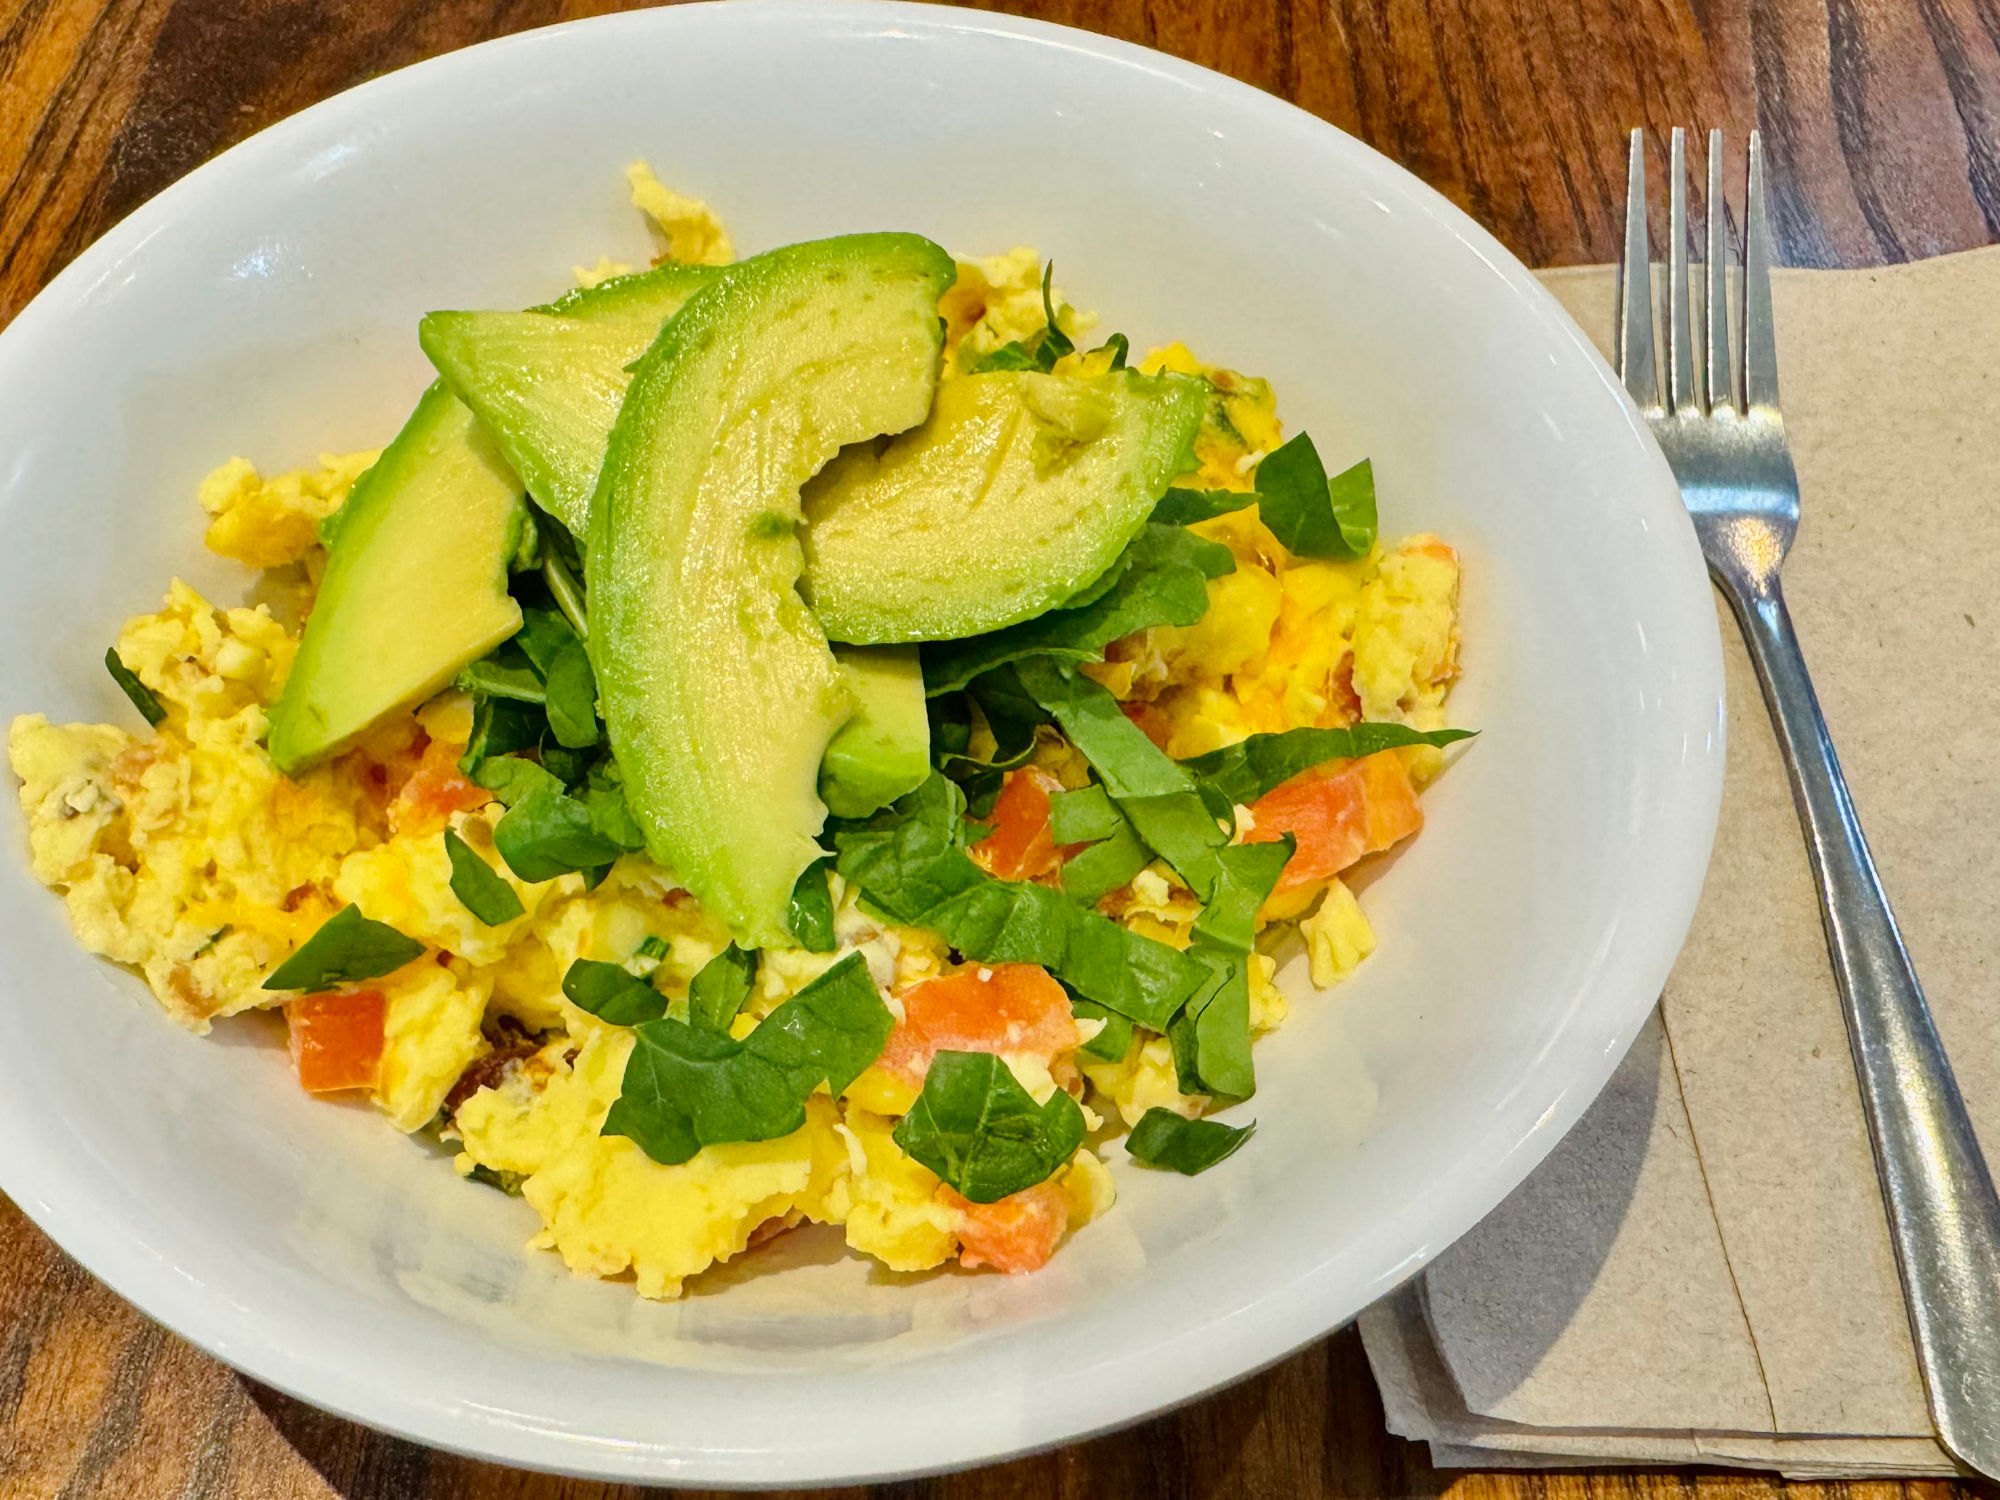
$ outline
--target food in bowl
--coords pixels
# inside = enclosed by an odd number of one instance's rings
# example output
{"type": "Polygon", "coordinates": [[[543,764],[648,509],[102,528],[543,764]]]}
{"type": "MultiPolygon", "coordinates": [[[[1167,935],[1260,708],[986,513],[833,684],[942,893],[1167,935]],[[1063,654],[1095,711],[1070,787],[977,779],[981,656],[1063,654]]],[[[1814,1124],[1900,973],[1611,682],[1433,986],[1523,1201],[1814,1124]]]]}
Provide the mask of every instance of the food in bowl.
{"type": "Polygon", "coordinates": [[[1254,1094],[1253,1042],[1286,1018],[1268,947],[1295,924],[1322,988],[1350,974],[1375,941],[1344,873],[1419,831],[1419,793],[1444,767],[1446,697],[1458,670],[1458,555],[1428,533],[1383,546],[1365,459],[1329,477],[1309,437],[1283,439],[1272,389],[1168,344],[1133,364],[1122,335],[1095,343],[1033,250],[962,263],[915,234],[842,235],[738,260],[716,216],[635,167],[633,193],[665,241],[651,270],[602,264],[541,308],[430,314],[419,335],[440,376],[388,447],[270,479],[236,458],[202,484],[211,549],[262,571],[262,603],[220,610],[176,580],[161,611],[129,622],[106,661],[152,733],[19,717],[9,732],[38,878],[61,894],[82,944],[141,973],[172,1018],[197,1032],[240,1012],[281,1013],[298,1082],[312,1094],[367,1096],[401,1128],[455,1143],[460,1173],[524,1199],[569,1267],[669,1298],[704,1269],[805,1221],[829,1224],[888,1268],[1033,1270],[1114,1199],[1106,1143],[1155,1169],[1207,1171],[1243,1145],[1251,1129],[1205,1118],[1254,1094]]]}

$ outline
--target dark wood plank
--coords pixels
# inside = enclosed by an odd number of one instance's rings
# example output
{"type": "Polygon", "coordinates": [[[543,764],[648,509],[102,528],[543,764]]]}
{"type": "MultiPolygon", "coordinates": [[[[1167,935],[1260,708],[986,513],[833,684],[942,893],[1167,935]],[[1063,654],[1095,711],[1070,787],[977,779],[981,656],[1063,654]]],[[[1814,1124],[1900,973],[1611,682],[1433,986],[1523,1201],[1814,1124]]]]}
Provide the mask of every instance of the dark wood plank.
{"type": "MultiPolygon", "coordinates": [[[[1639,123],[1654,131],[1662,173],[1666,127],[1763,129],[1769,148],[1780,256],[1795,265],[1866,265],[1972,247],[2000,238],[2000,0],[1003,0],[999,8],[1142,42],[1268,89],[1358,135],[1447,193],[1532,264],[1612,260],[1619,244],[1626,130],[1639,123]]],[[[99,233],[203,160],[285,115],[373,75],[483,38],[623,6],[594,0],[0,0],[0,325],[99,233]]],[[[140,1317],[62,1255],[0,1199],[0,1496],[344,1497],[348,1500],[610,1500],[638,1490],[522,1474],[389,1440],[242,1381],[140,1317]]],[[[1388,1437],[1357,1338],[1349,1331],[1189,1409],[1061,1451],[969,1473],[873,1490],[878,1500],[1116,1500],[1120,1497],[1305,1497],[1510,1500],[1952,1500],[1971,1491],[1947,1483],[1796,1485],[1736,1474],[1439,1475],[1416,1447],[1388,1437]]]]}

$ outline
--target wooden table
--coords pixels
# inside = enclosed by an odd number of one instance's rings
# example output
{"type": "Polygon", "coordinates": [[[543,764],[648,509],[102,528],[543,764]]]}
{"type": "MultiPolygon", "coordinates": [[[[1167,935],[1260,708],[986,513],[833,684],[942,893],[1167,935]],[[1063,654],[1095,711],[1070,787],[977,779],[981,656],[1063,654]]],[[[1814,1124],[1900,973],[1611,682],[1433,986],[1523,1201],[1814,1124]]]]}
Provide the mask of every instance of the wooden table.
{"type": "MultiPolygon", "coordinates": [[[[1277,92],[1371,142],[1456,200],[1533,265],[1608,261],[1619,252],[1626,129],[1636,123],[1766,131],[1781,259],[1808,265],[1877,264],[1976,246],[2000,236],[2000,0],[1019,0],[1005,8],[1146,43],[1277,92]]],[[[209,156],[271,122],[366,77],[491,36],[620,6],[585,0],[0,0],[0,324],[67,262],[123,215],[209,156]]],[[[0,1198],[0,1496],[398,1500],[414,1496],[592,1500],[636,1491],[497,1469],[377,1435],[245,1382],[144,1319],[81,1271],[0,1198]]],[[[1170,1417],[1052,1454],[958,1476],[876,1488],[877,1497],[1421,1497],[1451,1490],[1456,1500],[1767,1495],[1779,1490],[1944,1496],[1963,1488],[1939,1483],[1806,1486],[1725,1473],[1439,1474],[1418,1447],[1389,1437],[1357,1338],[1349,1329],[1266,1373],[1170,1417]]]]}

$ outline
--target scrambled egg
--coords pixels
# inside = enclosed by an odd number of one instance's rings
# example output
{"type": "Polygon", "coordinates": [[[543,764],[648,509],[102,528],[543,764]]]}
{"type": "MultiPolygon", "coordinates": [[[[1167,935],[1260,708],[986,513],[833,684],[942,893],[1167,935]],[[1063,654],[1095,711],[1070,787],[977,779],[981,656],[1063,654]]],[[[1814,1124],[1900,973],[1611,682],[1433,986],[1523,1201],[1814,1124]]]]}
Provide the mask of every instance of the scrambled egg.
{"type": "MultiPolygon", "coordinates": [[[[159,611],[130,621],[116,650],[167,712],[154,734],[21,716],[8,734],[38,880],[60,894],[81,943],[139,972],[172,1018],[191,1029],[286,998],[260,988],[272,968],[346,904],[424,943],[424,955],[368,987],[383,994],[383,1048],[370,1096],[398,1127],[458,1141],[458,1171],[519,1193],[543,1223],[534,1240],[582,1275],[630,1275],[642,1296],[676,1297],[688,1278],[803,1220],[840,1225],[849,1246],[902,1273],[954,1260],[1021,1270],[1113,1203],[1111,1176],[1087,1144],[1048,1182],[996,1205],[971,1205],[898,1147],[891,1132],[915,1089],[873,1067],[842,1098],[814,1095],[803,1127],[780,1140],[709,1147],[674,1167],[599,1129],[619,1092],[634,1033],[599,1021],[564,998],[561,977],[579,957],[627,964],[684,1009],[689,981],[729,943],[729,932],[643,855],[621,859],[593,891],[575,874],[536,884],[516,879],[493,850],[499,807],[455,772],[472,726],[467,701],[451,692],[379,726],[356,748],[293,779],[276,772],[262,746],[269,714],[297,649],[297,635],[267,607],[219,608],[176,580],[159,611]],[[519,896],[521,914],[492,927],[477,921],[452,892],[443,830],[453,829],[519,896]]],[[[1382,718],[1434,728],[1457,665],[1457,555],[1434,537],[1418,536],[1349,563],[1292,557],[1249,509],[1198,526],[1237,558],[1196,626],[1142,631],[1087,668],[1173,756],[1195,755],[1264,731],[1382,718]]],[[[215,470],[199,489],[213,551],[293,581],[307,604],[325,566],[319,531],[376,455],[356,452],[268,478],[240,457],[215,470]]],[[[951,953],[936,934],[879,922],[834,878],[838,954],[768,951],[735,1032],[739,1037],[842,956],[859,951],[900,1019],[899,993],[951,969],[951,953]]],[[[1142,368],[1202,375],[1214,388],[1188,484],[1241,491],[1282,434],[1269,385],[1201,363],[1177,343],[1149,354],[1142,368]]],[[[1213,1101],[1180,1093],[1169,1041],[1142,1033],[1116,1062],[1076,1053],[1005,1058],[1036,1098],[1087,1086],[1128,1125],[1156,1106],[1199,1116],[1213,1101]]],[[[942,305],[950,360],[1032,337],[1044,324],[1040,258],[1027,248],[962,266],[942,305]]],[[[707,205],[671,192],[640,162],[627,175],[668,256],[711,265],[734,259],[729,237],[707,205]]],[[[1348,887],[1334,877],[1301,925],[1316,985],[1337,983],[1374,948],[1374,935],[1348,887]]],[[[1200,904],[1171,868],[1156,862],[1101,908],[1135,930],[1185,948],[1200,904]]],[[[1251,956],[1252,1032],[1278,1027],[1287,1012],[1269,957],[1251,956]]],[[[1069,743],[1045,730],[1034,761],[1072,789],[1089,781],[1088,765],[1069,743]]],[[[1058,363],[1058,374],[1103,369],[1105,351],[1077,351],[1058,363]]],[[[1053,295],[1062,331],[1078,339],[1094,322],[1053,295]]],[[[1438,769],[1437,751],[1399,751],[1420,783],[1438,769]]],[[[630,268],[607,260],[576,274],[587,285],[630,268]]]]}

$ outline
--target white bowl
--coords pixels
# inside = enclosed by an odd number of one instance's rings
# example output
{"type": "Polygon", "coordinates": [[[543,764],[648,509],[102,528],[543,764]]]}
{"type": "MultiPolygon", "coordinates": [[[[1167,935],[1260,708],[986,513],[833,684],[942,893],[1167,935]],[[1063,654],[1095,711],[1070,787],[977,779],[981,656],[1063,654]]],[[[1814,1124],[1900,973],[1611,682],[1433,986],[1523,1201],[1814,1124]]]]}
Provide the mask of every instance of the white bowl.
{"type": "Polygon", "coordinates": [[[0,336],[0,712],[131,722],[99,662],[126,614],[152,609],[174,571],[234,603],[245,575],[200,553],[196,480],[237,451],[273,469],[385,441],[430,375],[413,334],[425,309],[540,302],[602,253],[641,261],[649,248],[619,175],[635,156],[717,206],[745,251],[853,229],[915,229],[965,254],[1038,245],[1073,298],[1143,345],[1178,336],[1209,359],[1272,378],[1290,427],[1311,429],[1330,465],[1373,456],[1389,534],[1434,529],[1462,548],[1468,569],[1458,721],[1483,732],[1426,800],[1430,827],[1366,893],[1382,947],[1337,995],[1313,996],[1293,963],[1294,1020],[1259,1050],[1258,1136],[1225,1167],[1193,1181],[1116,1164],[1121,1203],[1035,1275],[878,1276],[811,1235],[704,1279],[685,1302],[657,1306],[524,1251],[531,1211],[457,1182],[444,1162],[365,1112],[301,1095],[263,1027],[226,1023],[207,1041],[177,1032],[131,977],[85,956],[27,869],[17,813],[0,871],[0,1023],[14,1059],[0,1097],[0,1183],[69,1252],[148,1313],[247,1373],[346,1416],[435,1445],[550,1470],[696,1484],[831,1482],[972,1464],[1123,1423],[1242,1375],[1331,1330],[1416,1271],[1520,1182],[1597,1094],[1652,1003],[1688,926],[1711,841],[1723,764],[1719,641],[1702,564],[1666,467],[1614,380],[1570,321],[1507,251],[1434,192],[1342,133],[1262,93],[1152,52],[1028,21],[913,5],[745,0],[595,19],[487,44],[366,84],[266,131],[161,194],[81,257],[0,336]]]}

